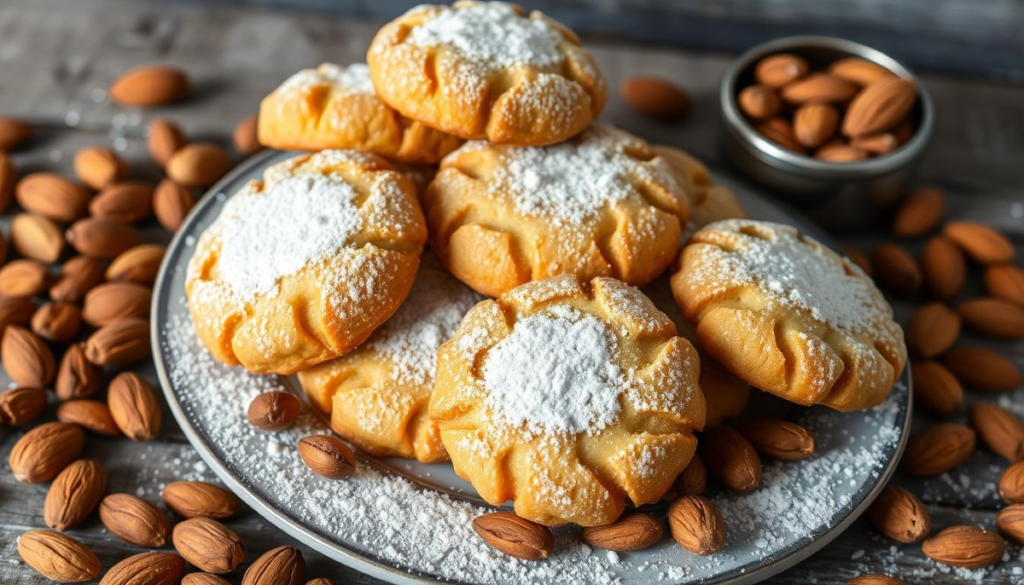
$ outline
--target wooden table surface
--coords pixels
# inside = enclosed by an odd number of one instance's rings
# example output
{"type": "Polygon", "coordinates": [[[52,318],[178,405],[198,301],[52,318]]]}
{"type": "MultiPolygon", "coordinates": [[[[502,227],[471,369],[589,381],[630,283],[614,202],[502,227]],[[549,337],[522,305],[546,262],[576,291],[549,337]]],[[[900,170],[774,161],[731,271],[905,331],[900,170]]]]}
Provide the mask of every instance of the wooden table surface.
{"type": "MultiPolygon", "coordinates": [[[[71,160],[77,149],[94,144],[116,148],[128,162],[134,178],[157,181],[161,171],[146,155],[144,131],[149,120],[160,115],[175,119],[193,139],[228,143],[235,123],[255,111],[261,98],[294,71],[326,61],[359,61],[379,24],[305,13],[236,7],[95,0],[6,0],[0,12],[0,113],[32,121],[38,132],[27,148],[14,154],[20,174],[47,169],[71,175],[71,160]],[[104,88],[126,68],[155,61],[179,65],[189,71],[196,88],[186,103],[154,110],[123,109],[109,103],[104,88]]],[[[948,196],[948,216],[981,220],[1013,234],[1021,252],[1024,221],[1024,88],[927,76],[922,79],[933,94],[938,114],[935,138],[921,169],[921,182],[940,186],[948,196]]],[[[614,89],[626,74],[655,74],[675,80],[690,91],[696,105],[691,116],[680,123],[653,122],[628,109],[616,95],[612,95],[604,118],[652,141],[678,145],[707,160],[716,161],[717,83],[731,56],[598,44],[591,47],[614,89]]],[[[990,571],[952,573],[923,557],[919,545],[897,545],[882,538],[862,519],[825,549],[797,567],[769,581],[773,583],[840,583],[860,573],[883,571],[917,583],[961,582],[1024,583],[1024,561],[1019,547],[1011,546],[1007,562],[990,571]]],[[[160,438],[148,443],[89,436],[86,455],[104,460],[110,474],[109,491],[135,493],[155,501],[164,485],[181,478],[215,480],[166,410],[160,438]]],[[[994,485],[1004,464],[988,452],[981,452],[964,468],[926,482],[896,481],[913,488],[927,500],[936,528],[964,522],[992,527],[999,504],[994,485]]],[[[0,427],[0,453],[4,466],[0,478],[0,582],[12,585],[47,582],[19,560],[15,540],[24,531],[44,526],[42,511],[47,486],[17,484],[6,467],[7,455],[22,431],[0,427]]],[[[248,544],[251,560],[272,546],[297,543],[249,510],[229,524],[248,544]]],[[[71,533],[91,545],[106,567],[137,550],[116,539],[94,518],[71,533]]],[[[300,545],[314,576],[330,577],[338,584],[375,582],[300,545]]],[[[843,243],[867,252],[885,233],[881,231],[843,237],[843,243]]],[[[1024,344],[977,342],[1003,351],[1024,367],[1024,344]]],[[[1024,415],[1024,391],[1004,396],[1002,402],[1024,415]]],[[[897,313],[904,323],[913,303],[896,301],[897,313]]],[[[167,237],[150,227],[145,236],[154,242],[167,237]]],[[[929,419],[919,414],[914,425],[927,426],[929,419]]],[[[916,253],[921,242],[906,243],[916,253]]]]}

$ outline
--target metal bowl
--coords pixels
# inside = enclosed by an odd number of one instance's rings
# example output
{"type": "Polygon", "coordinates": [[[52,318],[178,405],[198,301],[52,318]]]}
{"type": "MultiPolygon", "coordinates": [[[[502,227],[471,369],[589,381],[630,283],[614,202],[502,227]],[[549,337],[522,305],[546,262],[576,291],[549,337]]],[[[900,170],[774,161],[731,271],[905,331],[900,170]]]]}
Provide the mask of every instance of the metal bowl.
{"type": "Polygon", "coordinates": [[[795,36],[780,39],[756,46],[739,57],[726,72],[721,83],[720,98],[723,128],[721,144],[725,158],[750,178],[770,189],[781,198],[799,207],[825,227],[835,231],[851,231],[876,223],[882,211],[898,202],[908,191],[918,164],[933,134],[934,108],[930,94],[911,71],[891,57],[859,43],[833,37],[795,36]],[[836,60],[849,57],[859,57],[873,62],[904,78],[916,80],[919,100],[910,114],[917,123],[917,130],[909,140],[892,153],[855,162],[829,162],[803,155],[779,146],[756,131],[740,110],[736,97],[741,89],[754,83],[754,67],[763,57],[783,52],[799,55],[808,61],[812,70],[821,70],[836,60]]]}

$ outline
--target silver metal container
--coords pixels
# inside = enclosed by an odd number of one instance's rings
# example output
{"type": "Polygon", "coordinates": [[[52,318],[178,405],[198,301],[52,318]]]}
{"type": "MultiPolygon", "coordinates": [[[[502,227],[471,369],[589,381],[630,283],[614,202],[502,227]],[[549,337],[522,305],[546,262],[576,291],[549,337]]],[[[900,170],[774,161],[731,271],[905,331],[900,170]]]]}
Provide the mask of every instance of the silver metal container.
{"type": "Polygon", "coordinates": [[[749,178],[767,187],[779,197],[794,205],[831,231],[848,232],[876,224],[883,215],[882,211],[891,207],[905,196],[911,186],[917,166],[932,136],[934,124],[934,106],[927,89],[918,81],[918,100],[911,114],[916,120],[917,129],[912,138],[892,153],[856,162],[829,162],[803,155],[781,147],[758,133],[739,108],[736,97],[743,88],[754,83],[754,67],[764,57],[779,53],[793,53],[807,60],[812,70],[822,70],[830,63],[846,57],[860,57],[880,65],[902,77],[916,80],[912,72],[891,57],[859,43],[832,37],[797,36],[783,38],[756,46],[739,57],[726,72],[721,84],[720,95],[723,130],[721,144],[725,158],[749,178]]]}

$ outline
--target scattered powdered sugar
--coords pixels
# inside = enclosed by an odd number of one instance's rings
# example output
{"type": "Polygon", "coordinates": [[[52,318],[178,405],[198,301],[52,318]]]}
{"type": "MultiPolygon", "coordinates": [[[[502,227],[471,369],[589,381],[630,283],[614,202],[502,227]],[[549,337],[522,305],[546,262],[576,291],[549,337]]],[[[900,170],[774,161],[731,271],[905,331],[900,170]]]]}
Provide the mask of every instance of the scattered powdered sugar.
{"type": "MultiPolygon", "coordinates": [[[[327,85],[333,86],[345,93],[360,94],[376,94],[371,81],[368,66],[363,63],[354,63],[344,67],[331,63],[323,63],[315,69],[304,69],[293,75],[280,86],[280,92],[304,92],[318,86],[327,85]]],[[[288,100],[282,100],[283,105],[288,100]]]]}

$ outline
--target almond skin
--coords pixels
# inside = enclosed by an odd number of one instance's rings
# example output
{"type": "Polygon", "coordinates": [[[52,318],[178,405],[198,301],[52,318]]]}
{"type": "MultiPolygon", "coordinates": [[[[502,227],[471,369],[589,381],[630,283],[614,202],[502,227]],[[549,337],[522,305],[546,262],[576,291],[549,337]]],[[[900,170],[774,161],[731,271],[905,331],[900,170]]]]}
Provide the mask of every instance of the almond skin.
{"type": "Polygon", "coordinates": [[[142,285],[128,282],[100,284],[86,295],[82,312],[82,317],[86,322],[95,327],[101,327],[126,318],[147,319],[149,314],[152,297],[151,289],[142,285]]]}
{"type": "Polygon", "coordinates": [[[839,112],[835,107],[824,103],[811,102],[801,105],[797,110],[794,116],[793,128],[795,137],[800,144],[808,148],[816,148],[834,135],[839,123],[839,112]]]}
{"type": "Polygon", "coordinates": [[[831,162],[853,162],[863,160],[868,158],[868,153],[864,150],[850,145],[829,143],[823,146],[815,152],[815,158],[831,162]]]}
{"type": "Polygon", "coordinates": [[[111,219],[87,218],[75,222],[65,233],[66,241],[77,251],[83,255],[101,259],[111,260],[139,243],[137,233],[129,224],[111,219]]]}
{"type": "Polygon", "coordinates": [[[156,278],[161,263],[166,252],[166,248],[160,245],[152,244],[141,244],[130,249],[120,255],[111,263],[106,272],[106,279],[111,282],[131,282],[147,286],[152,286],[156,278]]]}
{"type": "Polygon", "coordinates": [[[897,149],[901,144],[900,140],[892,132],[887,132],[856,137],[850,140],[850,147],[858,149],[877,156],[885,155],[897,149]]]}
{"type": "Polygon", "coordinates": [[[91,581],[97,578],[103,570],[100,562],[93,552],[81,542],[69,536],[57,532],[45,530],[33,530],[21,535],[17,542],[19,554],[24,561],[43,576],[60,583],[79,583],[91,581]]]}
{"type": "Polygon", "coordinates": [[[720,426],[707,431],[703,436],[700,444],[702,457],[710,472],[729,490],[739,492],[749,492],[759,487],[761,478],[761,465],[755,449],[745,437],[731,427],[720,426]]]}
{"type": "Polygon", "coordinates": [[[190,481],[181,481],[172,483],[165,487],[162,493],[162,498],[166,506],[174,513],[185,518],[205,517],[221,520],[236,516],[242,504],[234,494],[218,486],[209,483],[190,481]]]}
{"type": "Polygon", "coordinates": [[[946,237],[942,236],[937,236],[929,239],[920,256],[921,267],[927,289],[934,296],[940,299],[948,299],[954,297],[962,289],[966,279],[966,259],[959,247],[946,237]]]}
{"type": "Polygon", "coordinates": [[[1006,410],[994,404],[983,402],[975,402],[970,409],[970,420],[982,441],[990,450],[1011,462],[1015,462],[1024,456],[1024,423],[1018,417],[1006,410]]]}
{"type": "Polygon", "coordinates": [[[1000,479],[998,487],[1000,497],[1010,503],[1024,503],[1024,461],[1016,461],[1007,468],[1003,473],[1000,479]]]}
{"type": "Polygon", "coordinates": [[[98,190],[124,178],[127,174],[127,169],[122,159],[109,149],[100,147],[91,147],[79,151],[75,156],[74,165],[76,175],[85,184],[93,189],[98,190]]]}
{"type": "Polygon", "coordinates": [[[895,76],[891,71],[866,59],[851,57],[833,62],[828,68],[828,72],[836,76],[861,86],[867,86],[881,79],[890,78],[895,76]]]}
{"type": "Polygon", "coordinates": [[[963,407],[964,395],[962,386],[949,370],[939,363],[932,361],[914,362],[911,369],[913,380],[913,390],[915,403],[933,414],[945,417],[953,415],[963,407]]]}
{"type": "Polygon", "coordinates": [[[898,209],[893,222],[892,231],[897,237],[914,238],[924,236],[938,227],[942,220],[945,206],[942,192],[933,187],[922,187],[914,190],[898,209]]]}
{"type": "Polygon", "coordinates": [[[763,120],[777,115],[781,107],[781,101],[775,92],[768,88],[758,85],[753,85],[745,88],[737,95],[737,103],[746,116],[754,120],[763,120]]]}
{"type": "Polygon", "coordinates": [[[663,532],[662,524],[651,515],[642,513],[630,513],[622,516],[615,522],[609,525],[583,528],[581,535],[582,539],[586,544],[594,547],[619,552],[625,552],[643,550],[652,546],[661,539],[663,532]]]}
{"type": "Polygon", "coordinates": [[[33,333],[44,339],[56,343],[68,343],[77,335],[81,327],[81,316],[80,311],[76,305],[66,302],[55,302],[46,304],[39,308],[33,316],[31,323],[33,333]]]}
{"type": "Polygon", "coordinates": [[[1024,271],[1012,265],[995,265],[986,268],[984,279],[986,289],[990,295],[1016,304],[1024,307],[1024,271]]]}
{"type": "Polygon", "coordinates": [[[941,354],[953,346],[960,334],[961,326],[961,320],[959,315],[943,303],[935,302],[923,306],[915,312],[911,318],[907,329],[906,338],[908,348],[915,355],[922,358],[932,358],[941,354]]]}
{"type": "Polygon", "coordinates": [[[958,466],[968,459],[974,451],[976,440],[975,432],[971,428],[959,423],[942,423],[927,428],[913,435],[906,448],[901,464],[905,472],[913,476],[933,476],[942,474],[958,466]]]}
{"type": "Polygon", "coordinates": [[[76,424],[89,431],[106,436],[120,436],[121,432],[114,421],[107,404],[96,400],[80,399],[65,401],[57,406],[56,415],[59,421],[76,424]]]}
{"type": "Polygon", "coordinates": [[[932,524],[930,516],[924,505],[917,496],[908,490],[890,483],[883,490],[869,508],[867,514],[870,521],[878,531],[890,539],[905,543],[917,542],[927,537],[931,530],[932,524]]]}
{"type": "Polygon", "coordinates": [[[993,297],[973,299],[960,304],[957,309],[964,324],[979,333],[993,337],[1012,340],[1024,338],[1024,309],[1008,301],[993,297]]]}
{"type": "Polygon", "coordinates": [[[176,152],[168,162],[166,169],[169,178],[178,184],[187,187],[208,187],[224,176],[230,168],[230,160],[226,152],[221,148],[212,144],[197,143],[187,145],[176,152]]]}
{"type": "Polygon", "coordinates": [[[49,267],[37,261],[21,259],[9,262],[0,269],[0,295],[8,298],[37,296],[46,290],[51,280],[51,275],[49,267]]]}
{"type": "Polygon", "coordinates": [[[97,461],[83,459],[71,463],[56,477],[47,494],[44,507],[44,520],[49,527],[62,532],[69,530],[78,526],[88,518],[96,508],[102,498],[107,486],[107,472],[97,461]]]}
{"type": "Polygon", "coordinates": [[[189,79],[183,71],[174,67],[155,65],[147,65],[130,70],[114,81],[109,90],[110,97],[119,104],[136,106],[149,107],[167,104],[179,101],[188,94],[190,87],[189,79]]]}
{"type": "Polygon", "coordinates": [[[292,547],[281,546],[264,553],[247,569],[241,581],[241,585],[304,585],[306,578],[306,566],[301,551],[292,547]]]}
{"type": "Polygon", "coordinates": [[[28,298],[19,298],[0,298],[0,336],[5,331],[9,325],[15,325],[26,326],[30,324],[31,318],[37,308],[35,302],[28,298]]]}
{"type": "Polygon", "coordinates": [[[87,359],[96,365],[122,367],[141,361],[150,355],[149,322],[140,319],[126,318],[102,327],[91,335],[86,342],[85,352],[87,359]]]}
{"type": "Polygon", "coordinates": [[[706,489],[707,481],[707,469],[702,457],[698,454],[695,454],[681,473],[676,478],[670,491],[672,495],[671,499],[686,495],[702,495],[706,489]]]}
{"type": "MultiPolygon", "coordinates": [[[[182,585],[231,585],[230,582],[219,576],[206,573],[190,573],[183,578],[182,585]]],[[[305,585],[309,585],[314,582],[310,582],[305,585]]]]}
{"type": "Polygon", "coordinates": [[[998,353],[979,347],[957,347],[945,353],[942,358],[943,363],[966,388],[990,392],[1003,392],[1015,389],[1021,385],[1021,375],[1014,363],[998,353]]]}
{"type": "Polygon", "coordinates": [[[755,130],[769,140],[783,148],[803,154],[806,153],[804,149],[795,138],[792,128],[788,121],[780,117],[772,117],[755,125],[755,130]]]}
{"type": "Polygon", "coordinates": [[[875,277],[882,285],[899,294],[909,296],[914,294],[920,289],[923,278],[919,267],[913,257],[902,247],[892,244],[880,244],[875,249],[872,255],[872,260],[875,270],[875,277]]]}
{"type": "Polygon", "coordinates": [[[506,554],[525,560],[534,561],[548,558],[553,553],[554,537],[548,528],[522,518],[510,512],[495,512],[474,518],[472,525],[479,536],[492,547],[506,554]]]}
{"type": "Polygon", "coordinates": [[[108,185],[90,202],[89,209],[90,215],[97,218],[110,219],[128,223],[144,220],[151,215],[153,188],[146,183],[131,181],[123,181],[108,185]]]}
{"type": "Polygon", "coordinates": [[[291,427],[297,419],[301,411],[301,403],[294,395],[288,392],[268,392],[259,395],[251,402],[248,411],[248,420],[253,426],[265,431],[280,431],[291,427]]]}
{"type": "Polygon", "coordinates": [[[162,167],[166,166],[173,154],[186,145],[187,141],[183,133],[177,125],[167,119],[155,119],[150,124],[147,144],[151,156],[162,167]]]}
{"type": "Polygon", "coordinates": [[[179,185],[167,178],[159,184],[154,194],[153,208],[158,221],[167,231],[176,232],[195,203],[191,190],[186,187],[179,185]]]}
{"type": "Polygon", "coordinates": [[[111,567],[100,582],[100,585],[178,585],[185,571],[185,562],[180,556],[171,553],[150,551],[138,554],[127,558],[111,567]]]}
{"type": "Polygon", "coordinates": [[[696,554],[703,555],[711,554],[722,549],[726,538],[726,527],[719,511],[710,501],[700,496],[684,496],[671,503],[668,509],[668,524],[673,538],[684,548],[696,554]]]}
{"type": "Polygon", "coordinates": [[[927,557],[947,565],[976,569],[991,566],[1001,561],[1006,549],[1006,542],[996,533],[974,526],[955,526],[944,529],[923,542],[922,550],[927,557]]]}
{"type": "Polygon", "coordinates": [[[14,217],[11,226],[11,242],[15,250],[27,258],[46,263],[54,263],[59,259],[64,248],[64,237],[61,229],[55,222],[42,216],[31,214],[19,214],[14,217]]]}
{"type": "Polygon", "coordinates": [[[243,119],[236,127],[233,134],[233,140],[235,148],[238,152],[244,155],[250,155],[260,151],[263,147],[258,140],[258,116],[254,114],[243,119]]]}
{"type": "Polygon", "coordinates": [[[6,152],[0,149],[0,212],[6,210],[10,203],[14,193],[15,185],[17,182],[17,170],[10,155],[6,152]]]}
{"type": "Polygon", "coordinates": [[[39,417],[47,406],[47,395],[44,389],[23,387],[0,392],[0,423],[13,426],[21,426],[30,423],[39,417]]]}
{"type": "Polygon", "coordinates": [[[79,456],[84,446],[85,436],[81,428],[76,425],[56,422],[42,424],[29,431],[16,442],[9,456],[9,465],[16,479],[21,482],[33,484],[51,481],[66,467],[79,456]]]}
{"type": "Polygon", "coordinates": [[[85,216],[90,196],[89,192],[82,186],[52,173],[33,173],[22,178],[16,186],[15,195],[18,202],[25,210],[62,223],[69,223],[85,216]]]}
{"type": "Polygon", "coordinates": [[[884,575],[876,574],[865,574],[846,581],[846,585],[909,585],[905,581],[884,575]]]}
{"type": "Polygon", "coordinates": [[[917,88],[915,82],[893,76],[881,78],[864,88],[851,102],[843,121],[842,131],[844,135],[854,137],[883,132],[892,128],[907,117],[917,100],[917,88]]]}
{"type": "Polygon", "coordinates": [[[625,79],[621,87],[621,94],[624,101],[637,110],[646,115],[663,119],[677,119],[686,115],[692,108],[689,94],[668,80],[655,77],[641,77],[636,76],[625,79]]]}
{"type": "Polygon", "coordinates": [[[965,221],[948,222],[944,229],[944,234],[957,244],[975,261],[985,265],[1009,262],[1013,260],[1015,253],[1012,243],[1004,236],[984,225],[978,223],[965,221]]]}
{"type": "Polygon", "coordinates": [[[79,343],[69,347],[62,358],[58,371],[55,386],[55,392],[60,400],[67,400],[87,398],[93,396],[98,392],[102,379],[102,370],[86,358],[84,344],[79,343]]]}
{"type": "Polygon", "coordinates": [[[172,533],[173,546],[184,559],[201,570],[211,573],[222,574],[232,571],[245,561],[246,547],[236,533],[217,521],[206,518],[194,518],[183,521],[175,526],[172,533]]]}
{"type": "Polygon", "coordinates": [[[762,418],[748,421],[740,425],[737,430],[752,444],[756,451],[768,457],[780,460],[791,461],[806,459],[814,455],[815,447],[814,439],[808,430],[797,424],[779,419],[769,418],[762,418]]]}
{"type": "Polygon", "coordinates": [[[139,376],[133,372],[122,372],[110,382],[107,398],[111,414],[117,426],[126,436],[135,441],[147,441],[156,437],[159,432],[161,424],[161,416],[160,405],[152,388],[139,376]]]}
{"type": "Polygon", "coordinates": [[[351,450],[345,443],[333,436],[321,435],[312,435],[300,439],[298,446],[300,455],[309,469],[318,475],[330,479],[343,479],[349,476],[354,472],[356,465],[355,457],[351,450]]]}
{"type": "Polygon", "coordinates": [[[0,357],[9,376],[14,382],[22,386],[37,387],[46,387],[54,378],[56,371],[53,355],[48,346],[35,334],[20,326],[10,324],[5,330],[0,347],[0,357]]]}
{"type": "Polygon", "coordinates": [[[103,267],[97,259],[82,256],[68,259],[62,266],[56,283],[51,287],[49,292],[52,299],[58,301],[79,302],[84,299],[85,294],[103,281],[103,267]]]}
{"type": "Polygon", "coordinates": [[[763,59],[756,65],[755,76],[759,84],[768,88],[777,89],[793,82],[805,76],[810,68],[805,60],[797,55],[783,53],[770,56],[763,59]]]}
{"type": "Polygon", "coordinates": [[[11,117],[0,117],[0,151],[11,151],[16,149],[31,137],[32,133],[32,127],[26,123],[11,117]]]}
{"type": "Polygon", "coordinates": [[[781,97],[790,104],[799,105],[810,102],[829,103],[842,103],[849,102],[860,91],[858,86],[841,78],[825,73],[815,73],[801,79],[788,84],[781,89],[781,97]]]}
{"type": "Polygon", "coordinates": [[[165,514],[152,503],[130,494],[111,494],[102,500],[99,507],[99,515],[102,523],[110,532],[127,543],[142,547],[157,548],[163,547],[170,539],[171,525],[165,514]]]}
{"type": "Polygon", "coordinates": [[[1015,504],[1006,507],[997,514],[996,520],[996,524],[999,530],[1017,543],[1024,543],[1024,504],[1015,504]]]}

